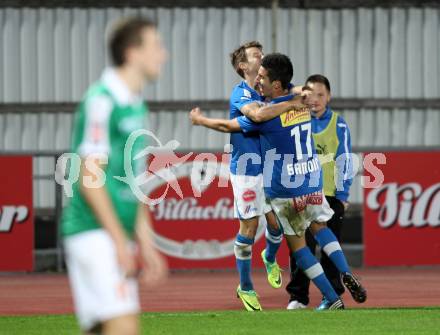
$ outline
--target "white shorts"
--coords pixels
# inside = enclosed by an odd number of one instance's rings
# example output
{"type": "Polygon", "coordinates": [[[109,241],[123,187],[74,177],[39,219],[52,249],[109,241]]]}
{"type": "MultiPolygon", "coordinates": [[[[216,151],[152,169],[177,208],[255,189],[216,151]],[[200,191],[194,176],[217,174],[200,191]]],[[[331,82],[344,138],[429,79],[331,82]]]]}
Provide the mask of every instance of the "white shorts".
{"type": "Polygon", "coordinates": [[[331,219],[334,213],[322,192],[317,192],[294,198],[278,198],[270,199],[270,203],[278,220],[281,224],[285,235],[292,235],[303,236],[306,230],[312,222],[325,222],[331,219]]]}
{"type": "Polygon", "coordinates": [[[126,278],[118,264],[114,244],[109,234],[103,228],[76,234],[65,238],[66,261],[76,314],[81,328],[86,331],[100,323],[116,317],[138,313],[140,309],[137,280],[133,278],[126,278]]]}
{"type": "Polygon", "coordinates": [[[272,210],[270,206],[266,201],[263,186],[263,175],[253,176],[235,175],[231,173],[230,177],[234,195],[234,217],[241,219],[249,219],[263,215],[271,211],[272,210]]]}

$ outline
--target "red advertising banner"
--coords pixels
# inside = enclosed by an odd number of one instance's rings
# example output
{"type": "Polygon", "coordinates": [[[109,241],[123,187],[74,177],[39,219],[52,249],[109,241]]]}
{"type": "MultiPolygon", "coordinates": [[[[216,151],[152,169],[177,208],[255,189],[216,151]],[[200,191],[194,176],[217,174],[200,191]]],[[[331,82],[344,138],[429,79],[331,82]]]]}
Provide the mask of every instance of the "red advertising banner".
{"type": "Polygon", "coordinates": [[[33,217],[32,156],[0,156],[0,183],[1,187],[0,198],[0,271],[33,271],[34,228],[33,217]]]}
{"type": "MultiPolygon", "coordinates": [[[[154,171],[155,177],[151,185],[147,185],[149,198],[157,204],[150,207],[155,233],[155,240],[161,252],[167,256],[170,268],[177,269],[204,268],[210,269],[217,268],[235,268],[235,260],[233,248],[235,239],[239,228],[239,221],[234,216],[234,207],[233,194],[229,178],[229,158],[227,154],[200,153],[186,154],[180,154],[176,156],[162,155],[149,163],[149,172],[154,171]],[[170,164],[174,166],[171,170],[175,178],[165,180],[166,173],[162,174],[170,164]]],[[[265,246],[265,223],[260,221],[253,252],[253,267],[263,267],[260,255],[261,251],[265,246]]],[[[283,266],[288,266],[288,252],[284,242],[277,257],[279,264],[283,266]]]]}
{"type": "MultiPolygon", "coordinates": [[[[364,250],[365,264],[372,266],[401,265],[421,265],[440,264],[440,152],[387,152],[386,157],[386,164],[376,166],[383,172],[384,179],[382,184],[376,188],[364,190],[364,250]]],[[[367,167],[366,177],[374,179],[369,172],[367,167]]]]}

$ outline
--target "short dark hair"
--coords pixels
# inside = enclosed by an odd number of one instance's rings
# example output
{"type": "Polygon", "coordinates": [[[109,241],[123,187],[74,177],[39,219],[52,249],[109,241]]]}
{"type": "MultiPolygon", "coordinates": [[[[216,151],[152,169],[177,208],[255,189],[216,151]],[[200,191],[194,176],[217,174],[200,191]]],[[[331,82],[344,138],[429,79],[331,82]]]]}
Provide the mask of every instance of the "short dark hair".
{"type": "Polygon", "coordinates": [[[140,46],[142,43],[142,31],[146,28],[156,28],[156,23],[149,19],[141,17],[130,17],[122,20],[115,25],[111,34],[109,41],[109,48],[112,64],[115,66],[121,66],[126,62],[125,55],[128,48],[140,46]]]}
{"type": "Polygon", "coordinates": [[[265,55],[262,61],[262,67],[266,69],[268,73],[268,76],[271,82],[276,81],[280,81],[283,89],[287,89],[288,85],[291,81],[293,76],[293,66],[291,61],[289,57],[283,54],[277,53],[273,53],[271,54],[265,55]]]}
{"type": "Polygon", "coordinates": [[[330,83],[328,79],[328,78],[323,75],[319,74],[315,74],[310,76],[309,76],[306,81],[305,84],[310,83],[320,83],[324,85],[330,94],[331,90],[330,83]]]}
{"type": "Polygon", "coordinates": [[[231,61],[231,63],[234,69],[240,77],[244,78],[244,73],[239,67],[239,63],[242,62],[247,62],[247,60],[246,49],[250,48],[255,47],[262,51],[263,49],[262,44],[257,41],[251,41],[243,44],[232,52],[230,55],[231,61]]]}

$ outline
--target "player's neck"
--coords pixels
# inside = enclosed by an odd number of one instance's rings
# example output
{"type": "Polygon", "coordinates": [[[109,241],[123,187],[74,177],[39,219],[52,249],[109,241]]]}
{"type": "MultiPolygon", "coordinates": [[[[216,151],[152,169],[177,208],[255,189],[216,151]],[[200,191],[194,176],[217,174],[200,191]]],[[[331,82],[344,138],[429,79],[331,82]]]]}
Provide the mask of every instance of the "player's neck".
{"type": "Polygon", "coordinates": [[[312,111],[312,115],[316,118],[318,118],[318,119],[322,117],[325,112],[326,112],[327,108],[324,108],[323,110],[315,112],[312,111]]]}
{"type": "Polygon", "coordinates": [[[274,90],[272,93],[271,99],[273,99],[288,95],[288,90],[274,90]]]}
{"type": "Polygon", "coordinates": [[[254,89],[255,89],[255,82],[257,75],[258,74],[252,75],[245,74],[245,81],[248,86],[254,89]]]}
{"type": "Polygon", "coordinates": [[[143,88],[146,83],[145,77],[143,76],[141,72],[137,70],[130,66],[124,66],[116,69],[116,71],[118,75],[121,79],[127,86],[131,92],[135,95],[137,95],[141,94],[143,88]]]}

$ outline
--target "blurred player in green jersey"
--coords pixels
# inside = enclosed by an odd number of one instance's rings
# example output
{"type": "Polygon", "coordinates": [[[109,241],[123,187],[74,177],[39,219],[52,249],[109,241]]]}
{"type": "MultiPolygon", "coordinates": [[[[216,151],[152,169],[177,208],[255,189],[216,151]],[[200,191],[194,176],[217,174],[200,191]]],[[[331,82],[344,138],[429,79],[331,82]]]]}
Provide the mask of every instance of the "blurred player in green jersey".
{"type": "MultiPolygon", "coordinates": [[[[131,18],[120,22],[114,29],[109,40],[109,53],[114,67],[105,70],[101,78],[88,89],[75,114],[72,151],[81,157],[81,165],[76,167],[80,181],[73,186],[73,195],[63,213],[62,228],[66,252],[66,259],[76,312],[81,328],[85,333],[120,334],[128,335],[140,333],[138,314],[140,310],[136,275],[138,262],[146,270],[141,272],[141,280],[148,284],[154,284],[166,277],[167,267],[162,257],[153,246],[150,217],[146,206],[139,201],[128,184],[115,177],[125,176],[124,151],[130,134],[144,127],[147,113],[141,94],[145,84],[157,78],[167,57],[155,24],[147,19],[131,18]]],[[[146,148],[142,140],[136,140],[131,149],[131,158],[146,148]]],[[[140,165],[129,162],[134,172],[145,172],[145,163],[140,159],[140,165]]]]}

